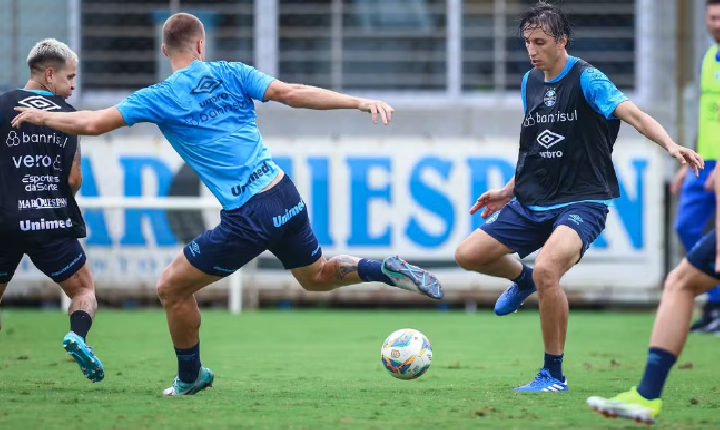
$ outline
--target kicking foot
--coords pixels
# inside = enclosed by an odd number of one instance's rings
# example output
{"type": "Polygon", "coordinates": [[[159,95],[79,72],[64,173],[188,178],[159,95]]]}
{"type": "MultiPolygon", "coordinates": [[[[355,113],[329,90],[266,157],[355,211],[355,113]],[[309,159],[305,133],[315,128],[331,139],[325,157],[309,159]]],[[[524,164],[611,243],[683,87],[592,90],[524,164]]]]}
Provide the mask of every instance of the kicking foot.
{"type": "Polygon", "coordinates": [[[444,296],[444,292],[437,278],[429,272],[416,266],[410,264],[398,257],[388,257],[383,262],[381,269],[384,274],[389,277],[396,287],[420,293],[434,299],[440,299],[444,296]]]}

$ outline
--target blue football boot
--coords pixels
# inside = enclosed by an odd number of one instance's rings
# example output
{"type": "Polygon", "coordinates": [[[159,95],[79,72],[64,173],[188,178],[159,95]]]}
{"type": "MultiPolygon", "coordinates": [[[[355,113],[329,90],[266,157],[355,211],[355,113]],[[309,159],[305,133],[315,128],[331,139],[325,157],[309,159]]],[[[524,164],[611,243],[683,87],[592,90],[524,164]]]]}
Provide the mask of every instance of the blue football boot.
{"type": "Polygon", "coordinates": [[[543,367],[533,381],[526,385],[515,388],[515,391],[522,392],[564,392],[568,391],[567,379],[564,375],[562,381],[551,376],[548,369],[544,368],[543,367]]]}
{"type": "Polygon", "coordinates": [[[416,266],[410,264],[398,257],[387,257],[382,264],[381,269],[384,274],[389,277],[396,287],[403,289],[420,293],[434,299],[440,299],[444,297],[444,292],[437,278],[429,272],[416,266]]]}

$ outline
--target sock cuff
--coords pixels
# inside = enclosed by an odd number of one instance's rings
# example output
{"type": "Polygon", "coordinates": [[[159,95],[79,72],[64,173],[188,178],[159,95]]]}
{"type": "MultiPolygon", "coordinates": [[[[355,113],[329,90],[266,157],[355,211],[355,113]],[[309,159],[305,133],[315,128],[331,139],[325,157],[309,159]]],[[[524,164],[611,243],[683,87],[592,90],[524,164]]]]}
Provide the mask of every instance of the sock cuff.
{"type": "Polygon", "coordinates": [[[677,359],[677,356],[665,349],[657,347],[650,347],[648,351],[649,356],[650,355],[654,355],[666,360],[670,360],[674,363],[677,359]]]}
{"type": "Polygon", "coordinates": [[[93,318],[86,311],[82,310],[75,310],[70,316],[71,321],[77,318],[80,318],[84,320],[88,326],[89,329],[93,322],[93,318]]]}
{"type": "Polygon", "coordinates": [[[189,355],[198,354],[199,352],[199,341],[198,344],[194,345],[193,347],[187,348],[174,348],[176,355],[189,355]]]}
{"type": "Polygon", "coordinates": [[[558,355],[553,355],[546,353],[545,354],[545,358],[548,359],[554,360],[558,360],[562,361],[564,358],[564,354],[558,355]]]}

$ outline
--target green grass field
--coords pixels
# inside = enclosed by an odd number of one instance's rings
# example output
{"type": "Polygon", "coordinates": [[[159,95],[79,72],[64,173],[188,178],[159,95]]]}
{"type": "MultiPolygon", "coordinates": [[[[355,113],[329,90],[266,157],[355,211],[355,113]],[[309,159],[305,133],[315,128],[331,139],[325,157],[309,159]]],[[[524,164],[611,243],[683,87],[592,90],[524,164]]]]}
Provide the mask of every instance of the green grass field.
{"type": "MultiPolygon", "coordinates": [[[[87,381],[60,344],[70,322],[61,312],[37,312],[3,309],[0,337],[0,428],[299,428],[515,428],[519,429],[638,428],[636,424],[623,420],[608,420],[584,406],[589,395],[611,395],[636,384],[642,373],[653,314],[571,313],[565,371],[570,387],[569,393],[518,394],[511,388],[529,382],[542,364],[542,345],[537,312],[530,310],[500,319],[485,310],[477,314],[424,312],[310,311],[263,311],[235,316],[216,311],[204,311],[201,333],[202,362],[216,373],[214,387],[192,397],[163,398],[160,391],[170,385],[177,366],[163,315],[160,311],[100,312],[88,340],[106,367],[106,380],[95,385],[87,381]],[[418,328],[429,337],[433,347],[433,363],[427,374],[416,380],[404,381],[391,378],[379,361],[381,343],[392,330],[406,327],[418,328]]],[[[665,408],[656,428],[720,428],[720,337],[692,336],[665,390],[665,408]]]]}

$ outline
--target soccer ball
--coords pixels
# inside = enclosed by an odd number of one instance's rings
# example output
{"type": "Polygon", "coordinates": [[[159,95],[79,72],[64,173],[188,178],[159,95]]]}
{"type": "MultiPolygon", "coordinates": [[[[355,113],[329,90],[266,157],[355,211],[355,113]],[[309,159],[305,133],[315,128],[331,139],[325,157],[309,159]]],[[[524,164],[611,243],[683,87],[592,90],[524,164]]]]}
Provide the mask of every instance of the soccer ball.
{"type": "Polygon", "coordinates": [[[391,333],[384,342],[381,349],[381,360],[383,365],[393,377],[401,379],[412,379],[417,378],[425,373],[430,366],[432,358],[432,349],[430,344],[428,338],[419,331],[414,329],[401,329],[391,333]]]}

